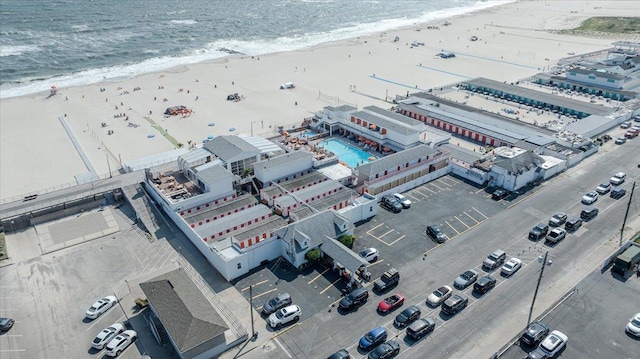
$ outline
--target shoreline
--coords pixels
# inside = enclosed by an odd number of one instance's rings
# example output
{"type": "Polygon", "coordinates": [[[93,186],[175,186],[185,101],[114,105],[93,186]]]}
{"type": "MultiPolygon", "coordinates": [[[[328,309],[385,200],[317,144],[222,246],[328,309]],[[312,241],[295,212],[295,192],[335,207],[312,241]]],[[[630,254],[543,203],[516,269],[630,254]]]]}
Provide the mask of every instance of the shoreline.
{"type": "MultiPolygon", "coordinates": [[[[582,53],[611,47],[612,40],[550,33],[592,16],[591,10],[583,14],[572,13],[575,3],[569,0],[549,2],[528,0],[509,3],[451,17],[449,26],[438,25],[443,19],[359,37],[320,44],[304,49],[251,57],[236,55],[173,67],[168,70],[146,73],[88,85],[60,88],[57,96],[45,100],[47,91],[21,96],[1,99],[0,198],[7,198],[74,181],[74,177],[89,172],[57,117],[64,116],[86,156],[100,176],[117,169],[120,161],[126,162],[172,150],[175,146],[163,136],[164,130],[187,148],[189,141],[198,145],[209,136],[244,134],[259,136],[275,133],[277,127],[298,123],[325,107],[351,103],[360,107],[371,105],[390,107],[386,99],[412,90],[434,88],[476,77],[485,77],[503,81],[514,81],[529,77],[555,63],[570,52],[582,53]],[[175,116],[165,118],[162,114],[167,107],[184,105],[194,111],[185,117],[175,116]],[[456,53],[456,59],[444,60],[435,55],[444,49],[456,53]],[[279,85],[288,82],[296,83],[296,89],[280,90],[279,85]],[[240,102],[227,101],[226,96],[236,93],[243,98],[240,102]],[[425,44],[417,47],[409,46],[414,40],[425,44]],[[527,18],[517,18],[521,12],[531,13],[527,18]],[[471,35],[479,37],[479,41],[469,41],[471,35]],[[426,29],[437,24],[440,30],[426,29]]],[[[623,15],[629,13],[632,3],[620,0],[590,2],[589,8],[606,3],[607,7],[598,9],[601,15],[623,15]]]]}

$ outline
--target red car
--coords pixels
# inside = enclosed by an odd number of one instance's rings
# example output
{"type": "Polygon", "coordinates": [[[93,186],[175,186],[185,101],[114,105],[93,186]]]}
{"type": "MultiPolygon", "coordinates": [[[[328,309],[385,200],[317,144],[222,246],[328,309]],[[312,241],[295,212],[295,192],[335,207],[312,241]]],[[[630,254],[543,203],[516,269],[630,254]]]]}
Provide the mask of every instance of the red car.
{"type": "Polygon", "coordinates": [[[378,307],[378,311],[383,314],[389,313],[390,312],[403,305],[405,299],[404,295],[400,293],[396,293],[391,296],[386,298],[380,302],[379,301],[378,307]]]}
{"type": "Polygon", "coordinates": [[[640,132],[639,130],[635,129],[630,129],[632,130],[628,130],[625,135],[628,139],[635,138],[640,132]]]}

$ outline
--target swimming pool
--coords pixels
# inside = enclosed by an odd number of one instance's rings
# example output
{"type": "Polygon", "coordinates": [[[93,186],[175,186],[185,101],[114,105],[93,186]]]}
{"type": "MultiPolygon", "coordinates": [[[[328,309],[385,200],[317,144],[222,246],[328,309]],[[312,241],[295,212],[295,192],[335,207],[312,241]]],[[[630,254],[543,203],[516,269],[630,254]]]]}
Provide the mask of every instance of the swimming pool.
{"type": "Polygon", "coordinates": [[[340,161],[345,162],[349,167],[354,168],[358,165],[369,163],[369,158],[373,157],[377,159],[378,158],[353,145],[334,138],[320,142],[318,145],[336,154],[340,161]]]}
{"type": "Polygon", "coordinates": [[[302,133],[302,137],[306,137],[308,138],[313,137],[319,135],[319,133],[315,131],[311,130],[306,130],[302,133]]]}

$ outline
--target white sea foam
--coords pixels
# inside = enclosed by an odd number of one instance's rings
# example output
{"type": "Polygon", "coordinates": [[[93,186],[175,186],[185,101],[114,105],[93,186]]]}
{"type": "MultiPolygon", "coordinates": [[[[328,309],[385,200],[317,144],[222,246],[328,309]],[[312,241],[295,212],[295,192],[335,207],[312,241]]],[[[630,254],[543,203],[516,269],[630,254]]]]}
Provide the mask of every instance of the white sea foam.
{"type": "Polygon", "coordinates": [[[176,25],[192,25],[197,24],[197,21],[192,19],[189,19],[185,20],[171,20],[170,23],[176,25]]]}
{"type": "MultiPolygon", "coordinates": [[[[231,49],[249,55],[261,55],[272,53],[297,50],[320,44],[353,38],[436,20],[442,20],[459,15],[515,1],[513,0],[477,1],[473,6],[452,8],[426,13],[416,18],[387,19],[373,23],[360,24],[320,33],[308,33],[300,36],[248,41],[235,39],[215,41],[202,48],[178,56],[168,57],[157,57],[133,64],[129,64],[93,69],[42,80],[25,79],[20,83],[3,84],[0,88],[0,98],[14,97],[48,90],[53,82],[60,88],[90,84],[117,78],[129,77],[145,73],[162,71],[177,66],[201,62],[227,56],[227,53],[219,51],[220,48],[231,49]]],[[[6,50],[3,46],[0,52],[3,56],[11,56],[10,51],[37,51],[29,48],[6,50]]],[[[176,21],[194,21],[192,20],[172,20],[176,21]]]]}
{"type": "Polygon", "coordinates": [[[35,45],[20,45],[12,46],[9,45],[5,46],[0,46],[0,57],[12,56],[16,56],[21,55],[26,53],[39,51],[39,47],[35,45]]]}

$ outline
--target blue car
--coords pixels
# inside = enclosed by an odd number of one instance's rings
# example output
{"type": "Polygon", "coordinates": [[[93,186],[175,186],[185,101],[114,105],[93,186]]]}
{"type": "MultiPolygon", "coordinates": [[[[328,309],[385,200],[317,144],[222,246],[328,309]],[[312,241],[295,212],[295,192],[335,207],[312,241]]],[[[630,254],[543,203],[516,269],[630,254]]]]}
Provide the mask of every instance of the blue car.
{"type": "Polygon", "coordinates": [[[372,330],[367,333],[360,339],[359,344],[359,348],[364,351],[368,351],[372,349],[378,345],[386,341],[387,337],[387,330],[383,327],[379,327],[372,330]]]}

